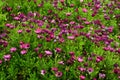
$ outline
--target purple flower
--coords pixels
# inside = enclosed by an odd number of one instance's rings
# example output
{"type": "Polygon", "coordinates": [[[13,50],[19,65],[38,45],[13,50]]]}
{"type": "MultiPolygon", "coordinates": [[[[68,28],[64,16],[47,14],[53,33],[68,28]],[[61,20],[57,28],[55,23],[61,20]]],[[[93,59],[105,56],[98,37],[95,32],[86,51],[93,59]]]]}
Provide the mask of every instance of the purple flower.
{"type": "Polygon", "coordinates": [[[44,57],[42,56],[44,55],[40,53],[38,56],[40,58],[44,57]]]}
{"type": "Polygon", "coordinates": [[[0,64],[2,64],[2,60],[0,60],[0,64]]]}
{"type": "Polygon", "coordinates": [[[15,52],[17,49],[18,48],[12,47],[10,50],[11,53],[15,52]]]}
{"type": "Polygon", "coordinates": [[[74,40],[75,38],[75,36],[68,36],[67,38],[71,40],[74,40]]]}
{"type": "Polygon", "coordinates": [[[82,72],[86,71],[86,68],[80,67],[78,65],[78,70],[80,70],[82,72]]]}
{"type": "Polygon", "coordinates": [[[52,52],[47,50],[45,52],[46,55],[52,55],[52,52]]]}
{"type": "Polygon", "coordinates": [[[86,77],[84,75],[80,75],[80,80],[85,80],[86,77]]]}
{"type": "Polygon", "coordinates": [[[10,27],[12,25],[8,23],[4,25],[7,27],[10,27]]]}
{"type": "Polygon", "coordinates": [[[83,57],[78,57],[78,62],[83,62],[83,57]]]}
{"type": "Polygon", "coordinates": [[[21,49],[26,49],[30,48],[30,44],[26,43],[22,44],[20,46],[21,49]]]}
{"type": "Polygon", "coordinates": [[[60,77],[64,74],[60,71],[57,71],[55,74],[56,77],[60,77]]]}
{"type": "Polygon", "coordinates": [[[59,53],[63,50],[61,48],[57,48],[54,50],[58,53],[59,53]]]}
{"type": "Polygon", "coordinates": [[[74,56],[75,53],[74,52],[70,52],[68,53],[72,56],[74,56]]]}
{"type": "Polygon", "coordinates": [[[52,67],[51,70],[55,72],[59,71],[58,70],[58,68],[56,67],[52,67]]]}
{"type": "Polygon", "coordinates": [[[72,14],[70,13],[66,13],[66,16],[70,16],[72,14]]]}
{"type": "Polygon", "coordinates": [[[88,68],[87,70],[89,74],[93,72],[94,71],[93,68],[88,68]]]}
{"type": "Polygon", "coordinates": [[[5,61],[9,61],[11,59],[11,55],[10,54],[6,54],[5,56],[4,54],[4,59],[5,61]]]}
{"type": "Polygon", "coordinates": [[[36,34],[39,34],[43,31],[39,28],[37,28],[35,31],[36,34]]]}
{"type": "Polygon", "coordinates": [[[20,20],[20,18],[18,17],[14,17],[14,20],[20,20]]]}
{"type": "Polygon", "coordinates": [[[23,55],[27,53],[27,50],[22,50],[20,53],[23,55]]]}
{"type": "Polygon", "coordinates": [[[23,30],[19,30],[17,31],[19,34],[23,32],[23,30]]]}
{"type": "Polygon", "coordinates": [[[103,57],[102,56],[98,56],[96,59],[96,61],[97,63],[103,60],[103,57]]]}
{"type": "Polygon", "coordinates": [[[106,75],[103,73],[99,73],[99,78],[105,78],[106,75]]]}
{"type": "Polygon", "coordinates": [[[84,8],[81,10],[85,13],[88,12],[86,8],[84,8]]]}
{"type": "Polygon", "coordinates": [[[41,70],[41,74],[44,75],[45,75],[46,71],[47,70],[41,70]]]}
{"type": "Polygon", "coordinates": [[[64,65],[64,61],[59,61],[58,64],[60,64],[64,65]]]}

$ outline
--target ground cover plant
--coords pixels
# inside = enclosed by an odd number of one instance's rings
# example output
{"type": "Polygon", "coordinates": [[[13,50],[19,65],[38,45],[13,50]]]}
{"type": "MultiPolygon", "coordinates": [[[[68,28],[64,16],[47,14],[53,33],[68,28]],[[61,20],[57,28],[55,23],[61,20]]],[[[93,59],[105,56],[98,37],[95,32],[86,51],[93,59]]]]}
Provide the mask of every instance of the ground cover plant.
{"type": "Polygon", "coordinates": [[[120,0],[13,0],[0,0],[0,58],[0,80],[119,80],[120,78],[120,0]]]}

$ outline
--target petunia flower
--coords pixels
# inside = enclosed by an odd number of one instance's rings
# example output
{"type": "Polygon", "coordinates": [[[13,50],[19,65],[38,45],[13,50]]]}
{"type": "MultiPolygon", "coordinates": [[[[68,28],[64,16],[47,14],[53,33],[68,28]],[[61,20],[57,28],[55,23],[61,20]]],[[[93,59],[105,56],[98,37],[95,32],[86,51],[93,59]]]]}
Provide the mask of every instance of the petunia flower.
{"type": "Polygon", "coordinates": [[[83,57],[78,57],[78,62],[83,62],[83,57]]]}
{"type": "Polygon", "coordinates": [[[47,70],[41,70],[41,74],[44,75],[45,75],[46,71],[47,70]]]}
{"type": "Polygon", "coordinates": [[[93,68],[88,68],[87,71],[89,74],[93,72],[94,71],[93,68]]]}
{"type": "Polygon", "coordinates": [[[2,64],[2,60],[0,60],[0,64],[2,64]]]}
{"type": "Polygon", "coordinates": [[[51,70],[55,72],[59,71],[58,70],[58,68],[56,67],[52,67],[51,70]]]}
{"type": "Polygon", "coordinates": [[[64,74],[60,71],[57,71],[55,74],[56,77],[60,77],[64,74]]]}
{"type": "Polygon", "coordinates": [[[20,30],[17,31],[19,34],[23,32],[24,31],[20,29],[20,30]]]}
{"type": "Polygon", "coordinates": [[[59,53],[63,50],[60,48],[55,48],[55,50],[58,54],[59,53]]]}
{"type": "Polygon", "coordinates": [[[10,50],[11,53],[15,52],[17,49],[18,48],[12,47],[10,50]]]}
{"type": "Polygon", "coordinates": [[[39,34],[43,31],[39,28],[37,28],[35,31],[36,34],[39,34]]]}
{"type": "Polygon", "coordinates": [[[103,73],[99,73],[99,78],[105,78],[107,76],[103,73]]]}
{"type": "Polygon", "coordinates": [[[4,54],[4,59],[5,61],[9,61],[11,59],[11,55],[10,54],[6,54],[5,56],[4,54]]]}
{"type": "Polygon", "coordinates": [[[58,64],[60,64],[64,65],[64,61],[59,61],[58,64]]]}
{"type": "Polygon", "coordinates": [[[52,52],[47,50],[45,52],[46,55],[52,55],[52,52]]]}
{"type": "Polygon", "coordinates": [[[86,77],[84,75],[80,75],[80,80],[85,80],[86,77]]]}
{"type": "Polygon", "coordinates": [[[22,50],[20,53],[23,55],[27,53],[27,50],[22,50]]]}
{"type": "Polygon", "coordinates": [[[75,38],[75,36],[68,36],[67,38],[71,40],[74,40],[75,38]]]}
{"type": "Polygon", "coordinates": [[[88,12],[86,8],[84,8],[81,10],[85,13],[88,12]]]}

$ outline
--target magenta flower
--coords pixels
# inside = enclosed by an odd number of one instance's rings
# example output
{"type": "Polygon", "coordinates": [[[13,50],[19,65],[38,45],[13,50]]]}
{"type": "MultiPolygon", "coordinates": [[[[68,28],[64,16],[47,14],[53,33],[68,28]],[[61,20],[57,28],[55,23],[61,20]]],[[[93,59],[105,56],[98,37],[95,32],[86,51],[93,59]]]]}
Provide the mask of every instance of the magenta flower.
{"type": "Polygon", "coordinates": [[[89,74],[93,72],[94,71],[93,68],[88,68],[87,70],[89,74]]]}
{"type": "Polygon", "coordinates": [[[12,47],[10,50],[11,53],[15,52],[17,49],[18,48],[12,47]]]}
{"type": "Polygon", "coordinates": [[[14,17],[14,20],[20,20],[20,18],[18,17],[14,17]]]}
{"type": "Polygon", "coordinates": [[[61,3],[64,3],[64,0],[60,0],[61,3]]]}
{"type": "Polygon", "coordinates": [[[42,56],[44,55],[40,53],[38,56],[40,58],[44,57],[42,56]]]}
{"type": "Polygon", "coordinates": [[[23,55],[27,53],[27,50],[22,50],[20,53],[23,55]]]}
{"type": "Polygon", "coordinates": [[[102,56],[98,56],[96,59],[97,64],[98,63],[102,61],[103,59],[103,57],[102,56]]]}
{"type": "Polygon", "coordinates": [[[56,67],[52,67],[51,70],[55,72],[59,71],[58,70],[58,68],[56,67]]]}
{"type": "Polygon", "coordinates": [[[86,8],[84,8],[81,10],[85,13],[88,12],[86,8]]]}
{"type": "Polygon", "coordinates": [[[86,71],[86,68],[80,67],[78,65],[78,70],[80,70],[82,72],[86,71]]]}
{"type": "Polygon", "coordinates": [[[75,38],[75,36],[68,36],[67,38],[71,40],[74,40],[75,38]]]}
{"type": "Polygon", "coordinates": [[[7,27],[10,27],[12,25],[8,23],[4,25],[7,27]]]}
{"type": "Polygon", "coordinates": [[[2,64],[2,60],[0,60],[0,64],[2,64]]]}
{"type": "Polygon", "coordinates": [[[83,58],[82,57],[78,57],[78,62],[83,62],[83,58]]]}
{"type": "Polygon", "coordinates": [[[64,65],[64,61],[59,61],[58,64],[60,64],[64,65]]]}
{"type": "Polygon", "coordinates": [[[46,71],[47,70],[41,70],[41,75],[45,75],[46,71]]]}
{"type": "Polygon", "coordinates": [[[70,13],[66,13],[66,16],[70,16],[72,14],[70,13]]]}
{"type": "Polygon", "coordinates": [[[55,74],[56,77],[60,77],[64,74],[60,71],[57,71],[55,74]]]}
{"type": "Polygon", "coordinates": [[[81,75],[80,78],[80,80],[85,80],[86,77],[83,75],[81,75]]]}
{"type": "Polygon", "coordinates": [[[74,56],[75,53],[74,52],[70,52],[68,53],[72,56],[74,56]]]}
{"type": "Polygon", "coordinates": [[[23,32],[23,30],[19,30],[17,31],[19,34],[23,32]]]}
{"type": "Polygon", "coordinates": [[[102,73],[99,73],[99,78],[105,78],[106,75],[102,73]]]}
{"type": "Polygon", "coordinates": [[[10,54],[6,54],[5,56],[4,54],[4,59],[5,61],[9,61],[11,59],[11,55],[10,54]]]}
{"type": "Polygon", "coordinates": [[[113,32],[113,27],[112,26],[108,28],[108,30],[110,33],[113,32]]]}
{"type": "Polygon", "coordinates": [[[54,50],[58,53],[59,53],[63,50],[61,48],[57,48],[54,50]]]}
{"type": "Polygon", "coordinates": [[[37,28],[35,31],[36,34],[39,34],[43,31],[39,28],[37,28]]]}
{"type": "Polygon", "coordinates": [[[46,55],[52,55],[52,52],[47,50],[45,52],[46,55]]]}
{"type": "Polygon", "coordinates": [[[20,46],[21,49],[26,49],[30,48],[30,44],[26,43],[22,44],[20,46]]]}

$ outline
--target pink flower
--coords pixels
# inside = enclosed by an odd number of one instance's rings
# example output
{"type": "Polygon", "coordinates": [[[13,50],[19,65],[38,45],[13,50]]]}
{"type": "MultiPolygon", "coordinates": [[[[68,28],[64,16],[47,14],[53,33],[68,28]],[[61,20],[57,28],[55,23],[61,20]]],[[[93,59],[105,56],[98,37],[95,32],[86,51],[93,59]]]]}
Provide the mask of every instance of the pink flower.
{"type": "Polygon", "coordinates": [[[57,71],[55,74],[56,77],[60,77],[64,74],[60,71],[57,71]]]}
{"type": "Polygon", "coordinates": [[[37,28],[35,31],[36,34],[39,34],[43,31],[39,28],[37,28]]]}
{"type": "Polygon", "coordinates": [[[11,59],[11,55],[10,54],[6,54],[5,56],[4,54],[4,59],[5,61],[9,61],[11,59]]]}
{"type": "Polygon", "coordinates": [[[44,57],[42,56],[44,55],[40,53],[38,56],[40,58],[44,57]]]}
{"type": "Polygon", "coordinates": [[[20,46],[21,49],[28,49],[30,46],[30,44],[26,43],[22,44],[20,46]]]}
{"type": "Polygon", "coordinates": [[[82,57],[78,57],[78,62],[83,62],[83,58],[82,57]]]}
{"type": "Polygon", "coordinates": [[[83,2],[83,0],[80,0],[80,2],[83,2]]]}
{"type": "Polygon", "coordinates": [[[19,34],[23,32],[23,30],[19,30],[17,31],[19,34]]]}
{"type": "Polygon", "coordinates": [[[85,76],[81,75],[80,78],[80,80],[85,80],[85,76]]]}
{"type": "Polygon", "coordinates": [[[10,50],[11,53],[15,52],[17,49],[14,47],[13,46],[10,50]]]}
{"type": "Polygon", "coordinates": [[[105,78],[106,75],[102,73],[99,73],[99,78],[105,78]]]}
{"type": "Polygon", "coordinates": [[[8,23],[4,25],[7,27],[10,27],[12,25],[8,23]]]}
{"type": "Polygon", "coordinates": [[[61,3],[64,3],[64,0],[60,0],[61,3]]]}
{"type": "Polygon", "coordinates": [[[60,61],[57,63],[64,65],[64,61],[60,61]]]}
{"type": "Polygon", "coordinates": [[[2,64],[2,60],[0,60],[0,64],[2,64]]]}
{"type": "Polygon", "coordinates": [[[54,50],[58,53],[60,53],[62,51],[61,48],[57,48],[54,50]]]}
{"type": "Polygon", "coordinates": [[[74,40],[75,38],[75,36],[68,36],[67,38],[71,40],[74,40]]]}
{"type": "Polygon", "coordinates": [[[41,74],[44,75],[45,75],[46,71],[47,70],[41,70],[41,74]]]}
{"type": "Polygon", "coordinates": [[[27,53],[27,50],[22,50],[20,53],[23,55],[27,53]]]}
{"type": "Polygon", "coordinates": [[[78,71],[79,70],[82,72],[86,71],[86,68],[80,67],[78,67],[78,71]]]}
{"type": "Polygon", "coordinates": [[[86,8],[84,8],[81,10],[85,13],[88,12],[86,8]]]}
{"type": "Polygon", "coordinates": [[[14,17],[14,20],[20,20],[20,18],[18,17],[14,17]]]}
{"type": "Polygon", "coordinates": [[[47,50],[45,52],[46,55],[52,55],[52,52],[47,50]]]}
{"type": "Polygon", "coordinates": [[[58,68],[56,67],[52,67],[51,70],[55,72],[59,71],[58,70],[58,68]]]}
{"type": "Polygon", "coordinates": [[[89,74],[93,72],[93,68],[88,68],[87,70],[89,74]]]}
{"type": "Polygon", "coordinates": [[[70,16],[72,14],[70,13],[66,13],[66,16],[70,16]]]}

